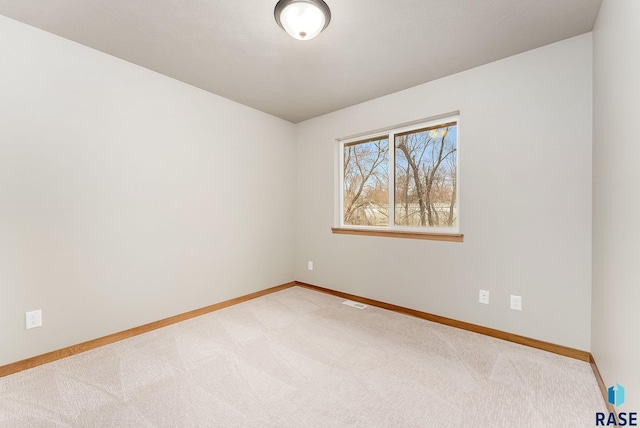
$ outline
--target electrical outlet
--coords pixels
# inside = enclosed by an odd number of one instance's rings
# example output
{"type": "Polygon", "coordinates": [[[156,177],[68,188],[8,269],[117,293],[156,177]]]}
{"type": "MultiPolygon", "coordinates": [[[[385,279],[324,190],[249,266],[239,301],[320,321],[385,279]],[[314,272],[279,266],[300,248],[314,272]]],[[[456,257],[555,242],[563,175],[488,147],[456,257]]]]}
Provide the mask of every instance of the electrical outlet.
{"type": "Polygon", "coordinates": [[[522,297],[520,296],[511,295],[510,298],[510,305],[511,309],[521,311],[522,309],[522,297]]]}
{"type": "Polygon", "coordinates": [[[42,326],[42,314],[41,310],[38,310],[34,311],[26,312],[25,316],[26,324],[26,329],[30,329],[42,326]]]}
{"type": "Polygon", "coordinates": [[[313,261],[308,261],[308,270],[312,271],[313,269],[313,261]]]}
{"type": "Polygon", "coordinates": [[[489,291],[484,290],[480,290],[479,293],[479,303],[485,304],[489,304],[489,291]]]}

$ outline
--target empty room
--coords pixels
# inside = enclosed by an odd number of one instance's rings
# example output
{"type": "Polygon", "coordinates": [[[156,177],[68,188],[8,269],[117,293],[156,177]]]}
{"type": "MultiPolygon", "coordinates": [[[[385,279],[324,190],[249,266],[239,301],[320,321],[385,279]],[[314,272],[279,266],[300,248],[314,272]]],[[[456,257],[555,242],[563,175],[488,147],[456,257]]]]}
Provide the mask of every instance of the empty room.
{"type": "Polygon", "coordinates": [[[0,427],[558,427],[637,426],[640,407],[640,304],[639,145],[634,122],[640,109],[640,2],[633,0],[461,0],[248,0],[244,1],[0,0],[0,427]]]}

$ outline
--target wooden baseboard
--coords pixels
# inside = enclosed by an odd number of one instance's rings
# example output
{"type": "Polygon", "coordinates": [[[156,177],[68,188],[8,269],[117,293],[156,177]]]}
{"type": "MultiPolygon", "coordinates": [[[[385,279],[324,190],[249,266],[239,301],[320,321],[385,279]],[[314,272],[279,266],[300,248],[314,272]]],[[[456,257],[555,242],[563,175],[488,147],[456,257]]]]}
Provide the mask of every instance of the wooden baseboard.
{"type": "Polygon", "coordinates": [[[486,327],[432,314],[387,303],[321,287],[314,285],[301,282],[295,281],[295,285],[340,297],[393,311],[438,323],[485,335],[543,350],[587,362],[590,362],[592,358],[590,352],[580,350],[518,335],[486,327]]]}
{"type": "Polygon", "coordinates": [[[616,414],[616,421],[617,419],[617,413],[614,406],[608,401],[608,393],[606,385],[603,379],[595,361],[594,357],[590,353],[590,364],[595,377],[598,384],[605,403],[607,408],[610,413],[616,414]]]}
{"type": "Polygon", "coordinates": [[[423,319],[528,346],[584,361],[590,363],[608,409],[612,413],[616,409],[607,401],[607,389],[592,355],[588,352],[546,342],[444,317],[379,301],[310,284],[294,281],[198,309],[120,332],[78,344],[6,365],[0,367],[0,378],[9,375],[116,342],[199,316],[295,286],[297,286],[374,306],[423,319]]]}
{"type": "Polygon", "coordinates": [[[135,336],[183,321],[212,312],[269,294],[295,286],[296,282],[290,282],[229,300],[181,314],[123,331],[64,348],[6,365],[0,367],[0,378],[12,374],[74,355],[135,336]]]}
{"type": "Polygon", "coordinates": [[[375,300],[306,283],[295,281],[296,285],[302,287],[370,305],[446,325],[489,336],[550,352],[590,363],[591,367],[600,389],[605,404],[609,412],[616,413],[615,407],[608,402],[608,392],[602,377],[599,371],[593,356],[590,352],[580,350],[539,340],[517,335],[502,331],[456,320],[375,300]]]}

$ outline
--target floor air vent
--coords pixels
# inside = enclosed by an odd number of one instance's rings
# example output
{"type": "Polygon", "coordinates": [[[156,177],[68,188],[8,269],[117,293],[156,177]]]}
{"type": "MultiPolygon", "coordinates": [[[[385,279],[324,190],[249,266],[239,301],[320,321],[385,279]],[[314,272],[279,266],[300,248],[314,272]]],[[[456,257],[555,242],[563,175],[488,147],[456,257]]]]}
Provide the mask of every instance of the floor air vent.
{"type": "Polygon", "coordinates": [[[359,309],[363,309],[369,306],[361,303],[348,300],[347,300],[342,303],[344,304],[359,309]]]}

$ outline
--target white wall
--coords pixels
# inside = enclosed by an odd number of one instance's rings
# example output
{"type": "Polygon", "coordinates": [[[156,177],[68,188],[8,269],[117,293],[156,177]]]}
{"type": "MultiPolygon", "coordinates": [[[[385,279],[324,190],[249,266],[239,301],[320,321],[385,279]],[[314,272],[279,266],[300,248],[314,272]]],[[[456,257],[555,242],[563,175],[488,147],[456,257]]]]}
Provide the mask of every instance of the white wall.
{"type": "Polygon", "coordinates": [[[640,200],[638,196],[640,187],[640,148],[637,123],[640,110],[640,56],[637,51],[640,44],[640,27],[638,23],[640,4],[637,0],[604,0],[593,33],[594,70],[593,177],[593,289],[592,352],[607,386],[618,382],[626,388],[626,403],[617,410],[623,412],[640,411],[640,371],[638,367],[640,344],[638,333],[640,326],[640,261],[638,247],[640,240],[640,200]]]}
{"type": "Polygon", "coordinates": [[[123,61],[0,16],[0,358],[1,365],[295,279],[584,350],[590,350],[591,259],[591,34],[584,35],[301,123],[293,125],[123,61]],[[332,235],[334,204],[334,139],[456,110],[460,110],[461,227],[466,242],[459,243],[332,235]],[[44,327],[24,331],[24,311],[43,309],[44,327]],[[523,312],[508,310],[509,294],[523,295],[523,312]],[[491,305],[476,303],[478,288],[491,290],[491,305]],[[306,260],[314,260],[315,270],[306,271],[306,260]]]}
{"type": "Polygon", "coordinates": [[[112,333],[293,280],[293,233],[294,125],[131,64],[0,16],[0,365],[112,333]],[[25,332],[24,311],[43,309],[44,327],[25,332]]]}
{"type": "Polygon", "coordinates": [[[297,127],[296,254],[295,276],[298,280],[587,351],[590,347],[591,271],[591,152],[592,77],[591,34],[586,34],[301,123],[297,127]],[[331,234],[334,209],[334,139],[437,115],[460,110],[460,221],[465,243],[454,243],[331,234]],[[509,310],[509,294],[523,296],[523,312],[509,310]],[[491,305],[478,304],[478,289],[490,290],[491,305]],[[307,271],[307,260],[314,261],[314,271],[307,271]]]}

